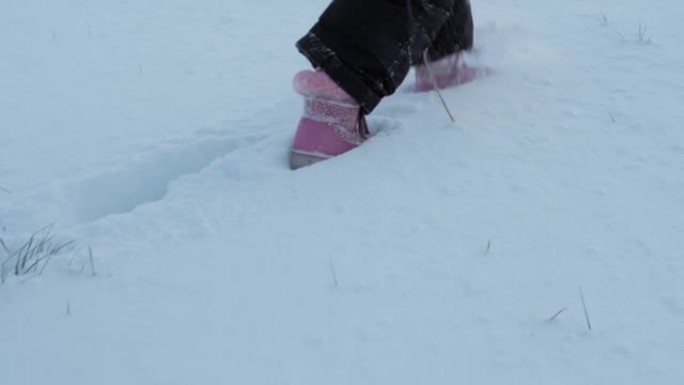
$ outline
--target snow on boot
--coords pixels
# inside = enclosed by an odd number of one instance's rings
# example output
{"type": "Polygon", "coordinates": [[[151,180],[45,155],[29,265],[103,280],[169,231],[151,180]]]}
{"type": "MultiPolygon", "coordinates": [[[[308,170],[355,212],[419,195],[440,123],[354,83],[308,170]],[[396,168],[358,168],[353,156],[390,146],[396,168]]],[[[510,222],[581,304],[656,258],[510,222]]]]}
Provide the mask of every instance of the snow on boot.
{"type": "Polygon", "coordinates": [[[486,76],[490,74],[490,70],[474,66],[467,65],[463,60],[463,55],[460,53],[456,53],[430,63],[428,65],[424,64],[415,66],[415,92],[425,92],[434,90],[436,85],[438,89],[442,89],[470,82],[480,77],[486,76]]]}
{"type": "Polygon", "coordinates": [[[294,78],[294,90],[305,98],[305,108],[304,113],[298,124],[290,156],[290,168],[294,170],[344,153],[358,146],[370,136],[363,113],[358,103],[343,90],[323,72],[306,70],[298,73],[294,78]]]}

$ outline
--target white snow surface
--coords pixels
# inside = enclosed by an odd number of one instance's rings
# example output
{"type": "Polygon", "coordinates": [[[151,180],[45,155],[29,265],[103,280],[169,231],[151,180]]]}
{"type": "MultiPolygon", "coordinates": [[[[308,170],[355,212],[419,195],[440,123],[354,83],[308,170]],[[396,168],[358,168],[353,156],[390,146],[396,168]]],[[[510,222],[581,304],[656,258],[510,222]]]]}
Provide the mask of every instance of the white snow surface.
{"type": "Polygon", "coordinates": [[[674,0],[598,0],[594,1],[474,0],[477,54],[471,58],[494,69],[492,76],[442,92],[457,120],[451,124],[435,94],[410,93],[411,77],[369,117],[374,138],[348,154],[294,172],[287,169],[287,153],[303,102],[291,89],[291,75],[309,65],[293,46],[328,4],[327,0],[117,0],[1,0],[0,15],[0,233],[4,283],[0,284],[0,384],[357,384],[684,384],[684,52],[684,4],[674,0]],[[16,277],[10,257],[36,231],[52,223],[56,242],[76,241],[80,248],[51,257],[44,269],[16,277]]]}

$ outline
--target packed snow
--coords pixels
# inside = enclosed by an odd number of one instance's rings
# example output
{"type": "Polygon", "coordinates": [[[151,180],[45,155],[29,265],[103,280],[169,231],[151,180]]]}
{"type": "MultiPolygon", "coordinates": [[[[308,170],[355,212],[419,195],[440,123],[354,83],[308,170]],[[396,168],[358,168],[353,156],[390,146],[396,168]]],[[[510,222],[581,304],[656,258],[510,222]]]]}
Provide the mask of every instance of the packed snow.
{"type": "Polygon", "coordinates": [[[373,138],[351,153],[293,172],[287,168],[287,154],[303,102],[291,89],[291,75],[309,65],[293,46],[328,4],[328,0],[189,0],[103,1],[1,0],[0,5],[0,319],[0,384],[373,384],[684,384],[684,108],[683,3],[672,0],[599,0],[595,1],[473,0],[477,50],[468,59],[492,69],[492,75],[442,93],[457,122],[451,123],[435,93],[411,94],[411,77],[369,117],[373,138]]]}

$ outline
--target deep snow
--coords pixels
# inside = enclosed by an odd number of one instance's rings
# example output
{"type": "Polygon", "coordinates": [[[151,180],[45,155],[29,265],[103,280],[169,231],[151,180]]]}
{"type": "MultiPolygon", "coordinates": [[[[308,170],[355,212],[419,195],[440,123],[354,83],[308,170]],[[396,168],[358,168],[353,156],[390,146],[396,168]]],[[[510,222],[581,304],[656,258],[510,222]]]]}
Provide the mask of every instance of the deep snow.
{"type": "Polygon", "coordinates": [[[384,102],[369,120],[375,137],[354,152],[296,172],[288,171],[285,157],[302,104],[289,85],[292,74],[308,65],[292,46],[327,4],[325,0],[84,1],[2,0],[0,12],[0,187],[0,238],[15,250],[37,229],[54,222],[59,241],[76,240],[82,247],[78,253],[55,256],[41,275],[11,276],[0,287],[0,377],[3,383],[150,384],[455,384],[680,384],[684,382],[684,240],[684,111],[679,107],[684,96],[683,6],[674,0],[618,1],[473,0],[477,29],[478,60],[493,68],[494,76],[443,92],[457,120],[451,125],[434,94],[411,94],[406,88],[384,102]],[[588,330],[579,291],[583,291],[592,328],[588,330]],[[93,249],[93,267],[86,250],[93,249]]]}

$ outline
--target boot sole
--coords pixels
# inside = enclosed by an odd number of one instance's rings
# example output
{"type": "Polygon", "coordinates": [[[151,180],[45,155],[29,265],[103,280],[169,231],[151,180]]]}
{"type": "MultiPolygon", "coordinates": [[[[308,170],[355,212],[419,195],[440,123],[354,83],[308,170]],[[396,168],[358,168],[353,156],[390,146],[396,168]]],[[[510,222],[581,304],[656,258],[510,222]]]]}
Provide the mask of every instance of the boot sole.
{"type": "Polygon", "coordinates": [[[295,152],[291,152],[289,160],[290,169],[295,170],[304,167],[309,166],[315,163],[328,159],[329,158],[312,155],[299,153],[295,152]]]}

